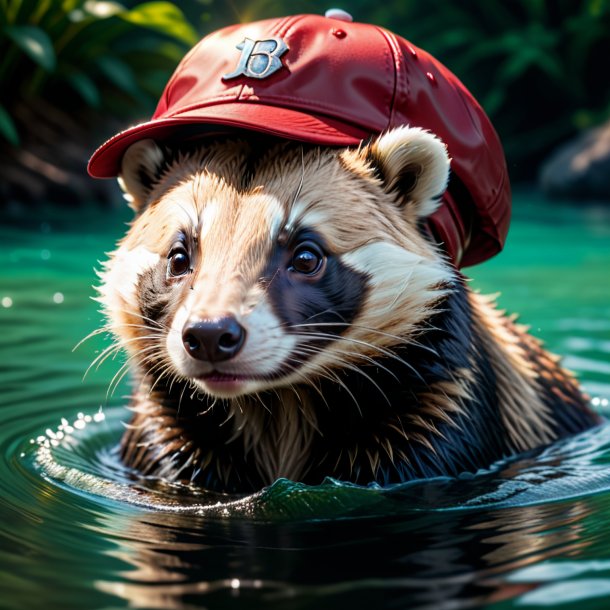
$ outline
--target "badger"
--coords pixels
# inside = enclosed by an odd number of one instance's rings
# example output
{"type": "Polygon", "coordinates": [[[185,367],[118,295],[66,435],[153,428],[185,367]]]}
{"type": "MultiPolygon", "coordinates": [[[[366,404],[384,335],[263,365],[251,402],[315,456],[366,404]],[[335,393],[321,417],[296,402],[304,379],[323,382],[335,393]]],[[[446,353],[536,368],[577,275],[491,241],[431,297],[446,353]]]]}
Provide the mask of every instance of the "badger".
{"type": "Polygon", "coordinates": [[[328,477],[359,484],[390,484],[414,479],[474,472],[508,456],[538,448],[600,422],[573,376],[521,326],[495,308],[492,300],[474,292],[427,230],[426,218],[435,211],[448,182],[450,160],[443,142],[420,128],[399,127],[357,147],[323,147],[288,141],[225,136],[170,148],[146,139],[132,144],[123,157],[119,180],[136,214],[132,225],[100,272],[99,298],[110,330],[125,353],[133,377],[132,416],[119,448],[125,465],[141,476],[196,483],[214,491],[244,493],[260,489],[281,477],[316,485],[328,477]]]}

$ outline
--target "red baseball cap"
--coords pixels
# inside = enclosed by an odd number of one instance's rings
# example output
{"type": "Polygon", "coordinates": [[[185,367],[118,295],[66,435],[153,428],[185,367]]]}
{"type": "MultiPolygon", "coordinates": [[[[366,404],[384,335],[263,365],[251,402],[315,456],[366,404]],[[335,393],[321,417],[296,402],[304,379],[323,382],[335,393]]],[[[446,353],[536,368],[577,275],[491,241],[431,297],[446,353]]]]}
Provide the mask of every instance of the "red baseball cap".
{"type": "Polygon", "coordinates": [[[321,145],[351,146],[394,127],[408,125],[426,128],[444,141],[451,157],[452,176],[440,208],[430,219],[430,228],[458,268],[486,260],[502,249],[510,221],[511,195],[505,160],[499,139],[484,111],[460,81],[448,69],[423,50],[387,30],[371,24],[355,23],[342,11],[328,11],[327,16],[299,15],[231,26],[206,36],[184,57],[168,83],[151,120],[121,132],[103,144],[90,159],[88,170],[92,177],[104,178],[117,176],[123,154],[132,143],[145,138],[160,140],[200,137],[234,127],[321,145]]]}

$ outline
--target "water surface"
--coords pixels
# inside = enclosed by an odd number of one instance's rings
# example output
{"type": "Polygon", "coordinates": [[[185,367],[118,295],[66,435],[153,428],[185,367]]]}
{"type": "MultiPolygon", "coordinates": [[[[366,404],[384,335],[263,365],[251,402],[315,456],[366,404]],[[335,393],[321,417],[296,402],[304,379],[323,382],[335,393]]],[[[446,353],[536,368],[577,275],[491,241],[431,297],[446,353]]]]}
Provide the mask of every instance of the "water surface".
{"type": "MultiPolygon", "coordinates": [[[[536,608],[542,606],[585,609],[610,607],[610,427],[605,426],[478,474],[409,484],[386,489],[353,487],[331,480],[312,488],[283,480],[251,497],[236,498],[155,482],[133,482],[116,458],[129,386],[124,379],[111,396],[106,391],[121,362],[119,357],[82,377],[92,359],[110,343],[98,336],[72,352],[77,342],[101,323],[90,285],[96,281],[92,269],[123,231],[126,212],[93,209],[62,214],[51,208],[16,210],[4,218],[0,232],[0,321],[3,330],[0,363],[0,607],[5,608],[313,608],[536,608]]],[[[506,252],[471,272],[476,287],[499,295],[501,307],[521,313],[521,317],[580,377],[598,409],[607,411],[610,391],[610,213],[597,209],[554,205],[520,194],[506,252]]]]}

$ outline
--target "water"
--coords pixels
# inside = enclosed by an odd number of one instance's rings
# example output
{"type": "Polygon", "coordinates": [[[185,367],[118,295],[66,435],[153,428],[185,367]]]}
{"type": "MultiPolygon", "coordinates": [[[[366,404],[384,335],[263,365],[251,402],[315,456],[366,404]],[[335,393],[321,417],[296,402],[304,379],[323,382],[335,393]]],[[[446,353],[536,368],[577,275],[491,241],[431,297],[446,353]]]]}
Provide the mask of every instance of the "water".
{"type": "MultiPolygon", "coordinates": [[[[107,396],[108,384],[121,364],[118,358],[81,378],[89,363],[109,342],[100,336],[71,351],[80,339],[100,324],[96,306],[90,299],[96,261],[122,233],[127,214],[92,209],[62,214],[45,208],[8,214],[0,229],[0,320],[3,328],[0,356],[0,608],[245,608],[494,608],[604,608],[610,606],[610,424],[538,452],[520,457],[475,476],[419,482],[387,489],[355,487],[330,480],[315,488],[282,480],[253,496],[238,499],[162,483],[133,482],[116,457],[116,444],[121,434],[128,383],[122,382],[112,396],[107,396]]],[[[579,375],[600,410],[610,412],[610,212],[544,204],[526,193],[519,196],[507,252],[473,272],[475,285],[486,292],[502,291],[499,304],[521,316],[579,375]]]]}

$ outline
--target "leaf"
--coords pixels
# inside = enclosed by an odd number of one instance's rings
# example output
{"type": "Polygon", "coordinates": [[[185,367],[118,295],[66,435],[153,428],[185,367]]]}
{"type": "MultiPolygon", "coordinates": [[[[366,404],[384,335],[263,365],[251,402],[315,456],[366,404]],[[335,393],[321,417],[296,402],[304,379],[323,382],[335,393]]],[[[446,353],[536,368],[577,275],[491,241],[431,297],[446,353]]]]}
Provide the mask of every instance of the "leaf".
{"type": "Polygon", "coordinates": [[[489,91],[487,95],[483,98],[482,103],[483,107],[489,116],[494,117],[505,101],[506,97],[506,89],[497,87],[495,87],[489,91]]]}
{"type": "Polygon", "coordinates": [[[20,142],[19,136],[14,122],[9,114],[4,107],[0,105],[0,134],[8,141],[15,146],[18,146],[20,142]]]}
{"type": "Polygon", "coordinates": [[[61,10],[63,14],[68,14],[72,11],[83,7],[83,0],[63,0],[61,3],[61,10]]]}
{"type": "Polygon", "coordinates": [[[119,17],[130,23],[157,31],[164,34],[182,41],[189,45],[193,45],[199,40],[199,36],[195,30],[187,20],[181,10],[176,6],[169,2],[149,2],[138,5],[131,10],[120,14],[119,17]]]}
{"type": "Polygon", "coordinates": [[[456,28],[452,30],[442,31],[440,33],[429,36],[426,45],[427,51],[439,54],[446,53],[455,48],[471,46],[473,40],[476,40],[478,33],[476,29],[462,28],[456,28]]]}
{"type": "Polygon", "coordinates": [[[545,74],[552,80],[561,80],[562,76],[562,72],[561,65],[551,56],[536,48],[523,48],[520,52],[515,54],[505,61],[498,73],[499,81],[510,83],[522,77],[528,70],[536,68],[541,72],[545,74]]]}
{"type": "Polygon", "coordinates": [[[84,3],[83,8],[84,13],[97,19],[105,19],[121,13],[125,8],[120,4],[116,2],[100,1],[92,1],[90,0],[84,3]]]}
{"type": "Polygon", "coordinates": [[[126,64],[115,57],[109,56],[98,57],[97,64],[104,75],[115,85],[124,92],[137,96],[138,90],[135,80],[134,74],[131,68],[126,64]]]}
{"type": "Polygon", "coordinates": [[[50,73],[55,69],[56,61],[55,51],[51,40],[45,31],[35,26],[13,26],[5,26],[4,33],[10,38],[33,60],[50,73]]]}
{"type": "Polygon", "coordinates": [[[141,77],[139,81],[139,85],[142,91],[146,93],[156,100],[160,97],[161,93],[166,85],[168,80],[168,74],[167,70],[147,70],[141,77]]]}
{"type": "Polygon", "coordinates": [[[90,106],[95,108],[99,108],[101,104],[101,96],[98,88],[92,79],[82,72],[73,72],[65,76],[71,85],[90,106]]]}

